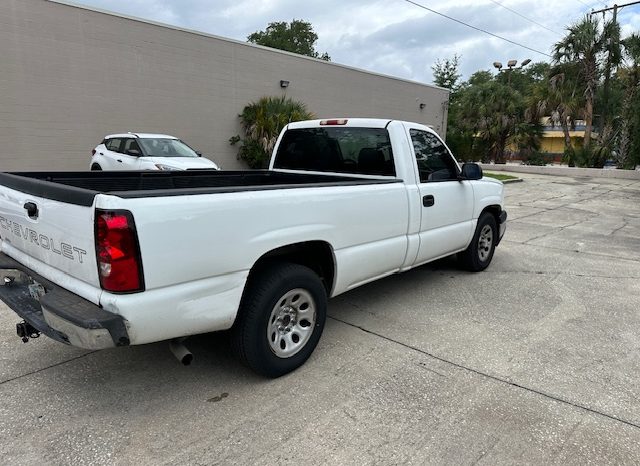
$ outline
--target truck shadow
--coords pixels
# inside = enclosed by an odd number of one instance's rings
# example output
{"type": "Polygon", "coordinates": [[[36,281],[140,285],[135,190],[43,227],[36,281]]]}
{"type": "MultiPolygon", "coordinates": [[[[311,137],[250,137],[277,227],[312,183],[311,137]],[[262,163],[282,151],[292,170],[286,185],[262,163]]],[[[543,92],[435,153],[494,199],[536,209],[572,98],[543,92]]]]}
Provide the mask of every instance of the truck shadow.
{"type": "MultiPolygon", "coordinates": [[[[192,336],[185,341],[185,346],[195,355],[191,366],[183,366],[171,352],[167,341],[144,345],[98,351],[70,358],[64,353],[60,354],[62,361],[44,370],[38,370],[45,378],[50,371],[56,374],[64,373],[65,377],[57,382],[67,384],[70,392],[87,389],[87,394],[125,388],[128,393],[139,392],[141,396],[155,396],[165,392],[169,386],[174,390],[192,392],[200,387],[207,387],[206,391],[213,402],[222,401],[222,393],[229,393],[230,387],[278,384],[289,377],[295,377],[299,372],[312,370],[309,363],[291,374],[273,381],[257,375],[245,367],[232,355],[228,332],[223,331],[192,336]]],[[[415,292],[417,287],[435,286],[429,277],[448,276],[468,273],[462,271],[455,260],[446,258],[398,275],[394,275],[363,286],[330,300],[328,314],[340,315],[340,309],[346,301],[357,301],[364,297],[369,301],[380,295],[391,302],[398,300],[408,292],[415,292]]],[[[311,360],[322,360],[324,349],[324,343],[330,337],[331,324],[329,320],[323,337],[311,360]]],[[[43,345],[42,351],[48,351],[43,345]]]]}

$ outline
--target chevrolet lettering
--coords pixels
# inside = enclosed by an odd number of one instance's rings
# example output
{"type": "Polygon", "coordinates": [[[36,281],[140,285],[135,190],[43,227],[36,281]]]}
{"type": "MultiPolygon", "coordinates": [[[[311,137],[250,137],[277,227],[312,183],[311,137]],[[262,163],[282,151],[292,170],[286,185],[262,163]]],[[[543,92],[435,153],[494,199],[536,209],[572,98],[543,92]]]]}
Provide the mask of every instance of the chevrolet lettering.
{"type": "Polygon", "coordinates": [[[24,240],[39,246],[43,249],[52,251],[54,253],[72,260],[76,260],[80,263],[83,263],[83,256],[86,256],[87,251],[67,243],[58,241],[48,236],[39,233],[35,230],[13,221],[9,220],[0,215],[0,229],[8,231],[24,240]]]}

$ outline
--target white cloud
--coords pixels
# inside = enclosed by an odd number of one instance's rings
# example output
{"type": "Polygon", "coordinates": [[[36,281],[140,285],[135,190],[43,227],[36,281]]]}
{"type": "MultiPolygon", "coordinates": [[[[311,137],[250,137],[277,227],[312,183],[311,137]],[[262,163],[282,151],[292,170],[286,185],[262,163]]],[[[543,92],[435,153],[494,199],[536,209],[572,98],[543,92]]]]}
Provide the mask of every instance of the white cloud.
{"type": "MultiPolygon", "coordinates": [[[[248,34],[265,28],[269,22],[301,19],[311,22],[319,37],[317,49],[328,52],[334,62],[423,82],[432,82],[431,66],[437,58],[444,59],[457,54],[461,56],[461,70],[465,78],[478,69],[490,69],[493,62],[529,58],[536,62],[550,58],[461,25],[402,0],[319,0],[303,2],[295,0],[220,0],[214,2],[207,0],[79,0],[87,5],[245,41],[248,34]]],[[[554,42],[558,41],[568,25],[580,19],[590,9],[577,0],[495,0],[556,32],[552,32],[528,21],[490,0],[465,0],[453,2],[438,0],[415,0],[417,2],[455,18],[545,53],[549,53],[554,42]]],[[[640,14],[630,8],[619,13],[624,35],[640,29],[640,14]]]]}

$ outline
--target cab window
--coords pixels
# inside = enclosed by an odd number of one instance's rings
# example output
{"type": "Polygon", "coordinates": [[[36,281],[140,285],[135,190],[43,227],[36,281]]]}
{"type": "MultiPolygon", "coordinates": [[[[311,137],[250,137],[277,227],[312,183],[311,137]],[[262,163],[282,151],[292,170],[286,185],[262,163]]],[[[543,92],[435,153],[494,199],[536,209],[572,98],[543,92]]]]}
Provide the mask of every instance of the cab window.
{"type": "Polygon", "coordinates": [[[458,174],[458,167],[447,149],[437,136],[429,132],[415,129],[411,129],[410,134],[413,145],[419,173],[420,182],[431,182],[440,181],[457,180],[458,174]]]}
{"type": "Polygon", "coordinates": [[[290,129],[284,135],[279,145],[273,168],[282,169],[303,170],[385,176],[395,176],[395,170],[392,150],[388,131],[383,128],[339,127],[325,127],[321,128],[312,128],[290,129]]]}

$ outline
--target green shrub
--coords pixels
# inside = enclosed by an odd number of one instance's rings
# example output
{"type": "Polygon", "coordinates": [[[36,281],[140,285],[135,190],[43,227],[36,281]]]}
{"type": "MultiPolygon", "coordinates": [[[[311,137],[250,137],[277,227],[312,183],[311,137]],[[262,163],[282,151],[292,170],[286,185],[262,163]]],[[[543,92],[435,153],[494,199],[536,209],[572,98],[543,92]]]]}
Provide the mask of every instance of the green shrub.
{"type": "Polygon", "coordinates": [[[605,146],[601,146],[593,142],[588,148],[580,147],[576,148],[574,152],[576,166],[587,168],[602,168],[606,160],[612,157],[612,152],[610,148],[605,146]]]}
{"type": "Polygon", "coordinates": [[[278,136],[284,126],[291,122],[315,118],[313,114],[308,111],[305,104],[283,96],[281,97],[264,97],[247,105],[239,116],[245,134],[243,138],[237,135],[229,139],[230,145],[240,144],[238,152],[238,158],[245,161],[250,168],[257,169],[266,168],[278,136]]]}
{"type": "Polygon", "coordinates": [[[539,152],[533,152],[523,160],[524,165],[544,166],[552,161],[552,157],[548,154],[539,152]]]}

